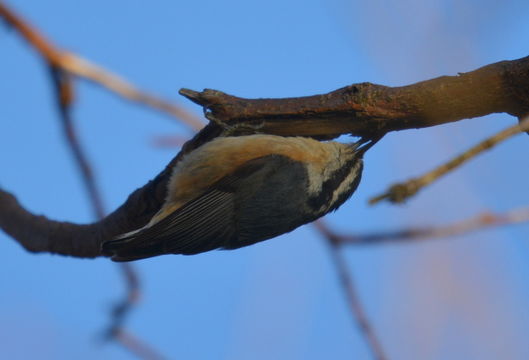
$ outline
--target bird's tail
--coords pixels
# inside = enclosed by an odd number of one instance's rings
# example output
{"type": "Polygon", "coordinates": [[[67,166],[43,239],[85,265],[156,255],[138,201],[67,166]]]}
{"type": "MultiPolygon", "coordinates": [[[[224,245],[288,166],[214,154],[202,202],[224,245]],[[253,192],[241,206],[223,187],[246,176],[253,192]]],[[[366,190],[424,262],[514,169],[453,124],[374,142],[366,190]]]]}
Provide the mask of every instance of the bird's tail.
{"type": "Polygon", "coordinates": [[[144,229],[139,229],[124,234],[118,235],[110,240],[102,242],[102,252],[111,256],[111,260],[118,262],[132,261],[151,257],[156,255],[156,251],[153,249],[149,249],[149,246],[143,246],[137,243],[139,233],[144,229]]]}

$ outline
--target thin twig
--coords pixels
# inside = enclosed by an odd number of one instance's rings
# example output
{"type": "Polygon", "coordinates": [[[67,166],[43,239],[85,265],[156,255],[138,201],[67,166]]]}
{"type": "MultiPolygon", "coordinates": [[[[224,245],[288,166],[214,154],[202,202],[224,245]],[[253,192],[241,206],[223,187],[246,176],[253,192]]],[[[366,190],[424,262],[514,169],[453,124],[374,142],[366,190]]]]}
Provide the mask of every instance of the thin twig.
{"type": "MultiPolygon", "coordinates": [[[[51,65],[50,72],[56,95],[57,103],[64,132],[66,138],[71,151],[77,164],[89,196],[93,209],[96,218],[100,220],[106,217],[101,194],[94,178],[93,171],[88,159],[81,146],[73,123],[72,114],[72,105],[74,100],[73,91],[73,85],[69,74],[62,69],[51,65]]],[[[137,274],[131,264],[120,264],[119,269],[123,272],[125,281],[127,288],[126,296],[114,308],[111,324],[107,333],[109,337],[115,339],[128,350],[138,355],[145,355],[144,359],[157,359],[161,358],[160,356],[152,357],[146,355],[156,354],[155,350],[151,348],[136,337],[126,337],[122,336],[123,330],[123,324],[132,309],[134,304],[139,297],[139,282],[137,274]],[[137,349],[145,350],[138,353],[137,349]]]]}
{"type": "Polygon", "coordinates": [[[151,141],[152,145],[158,148],[181,148],[189,140],[187,137],[176,135],[159,135],[153,137],[151,141]]]}
{"type": "Polygon", "coordinates": [[[75,54],[63,52],[61,57],[60,62],[64,69],[77,76],[82,77],[111,91],[131,101],[139,103],[166,113],[180,120],[194,130],[199,130],[204,126],[204,122],[199,118],[181,107],[169,101],[144,91],[140,90],[126,80],[95,64],[75,54]]]}
{"type": "Polygon", "coordinates": [[[385,352],[372,327],[369,321],[358,296],[352,276],[348,268],[347,263],[341,251],[340,243],[336,241],[335,236],[321,219],[313,223],[315,226],[325,238],[329,246],[333,262],[337,271],[343,290],[347,298],[350,311],[358,327],[360,332],[365,338],[374,360],[386,360],[385,352]]]}
{"type": "Polygon", "coordinates": [[[394,203],[401,203],[405,201],[410,197],[414,195],[420,190],[449,172],[455,169],[474,157],[517,134],[529,130],[529,117],[518,124],[508,128],[488,138],[461,154],[455,157],[451,160],[429,172],[419,177],[413,178],[403,183],[399,183],[391,186],[388,191],[380,195],[374,197],[369,200],[370,205],[375,204],[383,200],[387,200],[394,203]]]}
{"type": "Polygon", "coordinates": [[[141,359],[161,360],[165,359],[165,357],[156,352],[154,352],[152,348],[146,346],[136,337],[132,334],[122,329],[117,332],[116,336],[121,343],[134,354],[141,359]]]}
{"type": "Polygon", "coordinates": [[[333,233],[332,236],[336,241],[342,245],[372,245],[390,243],[399,243],[421,241],[433,238],[446,238],[486,229],[486,228],[525,223],[529,222],[529,208],[514,209],[504,213],[496,213],[486,212],[464,220],[447,225],[433,227],[412,228],[401,230],[368,234],[350,235],[344,235],[333,233]]]}
{"type": "Polygon", "coordinates": [[[319,232],[325,237],[329,245],[333,262],[337,270],[344,291],[349,301],[349,307],[359,329],[366,339],[375,359],[385,359],[384,351],[370,324],[359,300],[352,277],[348,269],[346,260],[341,252],[341,247],[347,245],[373,245],[387,243],[400,243],[425,240],[431,238],[446,238],[488,228],[529,222],[529,207],[509,211],[504,213],[496,213],[486,212],[473,217],[444,226],[407,229],[396,231],[358,235],[348,235],[338,234],[333,231],[320,219],[314,223],[319,232]]]}
{"type": "Polygon", "coordinates": [[[75,54],[61,50],[47,39],[39,32],[14,12],[6,6],[4,2],[0,2],[0,16],[22,36],[43,58],[51,67],[64,70],[72,75],[83,78],[103,87],[112,92],[128,100],[139,103],[167,114],[180,120],[194,130],[201,129],[204,125],[203,121],[183,108],[169,101],[139,89],[119,76],[75,54]]]}
{"type": "Polygon", "coordinates": [[[125,297],[113,307],[111,323],[106,332],[106,336],[109,338],[116,338],[118,334],[122,329],[127,317],[140,297],[140,287],[139,278],[132,264],[128,263],[119,264],[120,269],[124,278],[124,281],[127,286],[125,297]]]}
{"type": "Polygon", "coordinates": [[[93,175],[92,169],[83,151],[74,128],[72,119],[71,106],[73,102],[73,86],[70,75],[59,68],[52,66],[50,69],[51,77],[55,88],[58,110],[59,108],[61,122],[63,127],[64,134],[75,160],[78,165],[81,176],[87,190],[94,212],[95,218],[100,219],[104,218],[105,214],[102,198],[93,175]]]}

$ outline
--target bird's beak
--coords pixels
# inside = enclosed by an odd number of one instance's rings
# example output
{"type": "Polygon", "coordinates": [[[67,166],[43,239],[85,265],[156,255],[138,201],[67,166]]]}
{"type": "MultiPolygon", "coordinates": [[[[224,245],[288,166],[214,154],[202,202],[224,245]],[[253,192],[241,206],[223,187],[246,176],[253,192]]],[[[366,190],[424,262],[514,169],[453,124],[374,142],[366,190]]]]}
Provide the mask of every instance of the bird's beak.
{"type": "Polygon", "coordinates": [[[362,137],[359,141],[355,143],[357,149],[357,153],[361,156],[363,156],[367,150],[368,150],[380,140],[386,134],[381,134],[383,135],[377,135],[373,137],[362,137]]]}

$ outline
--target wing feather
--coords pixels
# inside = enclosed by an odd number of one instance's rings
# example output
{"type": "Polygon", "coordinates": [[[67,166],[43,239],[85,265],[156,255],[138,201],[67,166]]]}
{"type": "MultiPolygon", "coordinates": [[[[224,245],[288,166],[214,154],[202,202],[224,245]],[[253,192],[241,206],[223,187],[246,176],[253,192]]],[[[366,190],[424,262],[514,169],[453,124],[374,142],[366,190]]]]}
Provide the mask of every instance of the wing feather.
{"type": "Polygon", "coordinates": [[[103,244],[103,251],[114,254],[112,259],[116,261],[129,261],[168,253],[185,254],[195,254],[219,248],[232,241],[237,235],[237,224],[234,217],[237,198],[235,192],[240,182],[251,181],[251,177],[259,173],[270,160],[270,155],[254,159],[240,166],[234,173],[223,178],[217,182],[205,193],[181,207],[158,222],[148,227],[122,235],[103,244]]]}

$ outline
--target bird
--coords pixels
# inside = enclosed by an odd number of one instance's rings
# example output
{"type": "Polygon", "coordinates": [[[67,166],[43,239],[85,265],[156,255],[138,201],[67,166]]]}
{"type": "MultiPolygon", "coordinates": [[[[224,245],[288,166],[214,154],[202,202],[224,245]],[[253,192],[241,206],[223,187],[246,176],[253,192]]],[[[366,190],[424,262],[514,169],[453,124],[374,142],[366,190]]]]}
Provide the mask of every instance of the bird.
{"type": "Polygon", "coordinates": [[[114,261],[132,261],[167,254],[193,255],[216,249],[236,249],[279,236],[337,209],[354,193],[360,183],[363,167],[363,154],[383,136],[363,138],[353,143],[325,142],[305,137],[286,137],[274,135],[257,134],[253,135],[219,137],[186,154],[173,168],[168,181],[166,198],[160,209],[145,226],[115,237],[102,243],[102,251],[114,261]]]}

